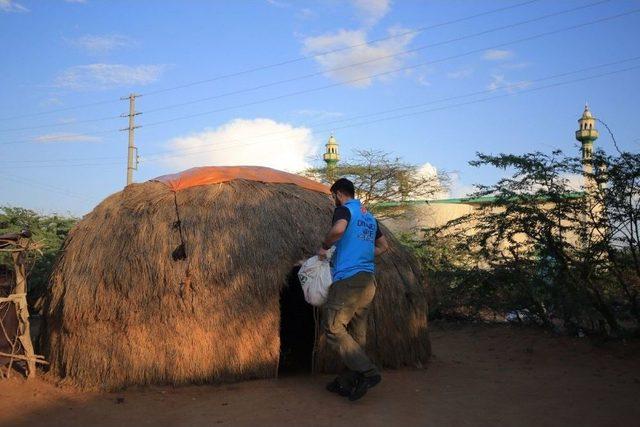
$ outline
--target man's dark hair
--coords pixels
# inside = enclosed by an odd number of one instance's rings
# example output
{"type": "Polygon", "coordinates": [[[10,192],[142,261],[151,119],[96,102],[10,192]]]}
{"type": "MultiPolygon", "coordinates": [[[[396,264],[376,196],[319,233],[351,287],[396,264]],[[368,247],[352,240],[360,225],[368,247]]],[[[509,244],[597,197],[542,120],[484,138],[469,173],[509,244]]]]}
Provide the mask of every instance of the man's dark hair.
{"type": "Polygon", "coordinates": [[[330,190],[332,193],[336,193],[339,191],[348,196],[354,199],[355,195],[355,191],[354,184],[349,180],[345,178],[340,178],[331,186],[330,190]]]}

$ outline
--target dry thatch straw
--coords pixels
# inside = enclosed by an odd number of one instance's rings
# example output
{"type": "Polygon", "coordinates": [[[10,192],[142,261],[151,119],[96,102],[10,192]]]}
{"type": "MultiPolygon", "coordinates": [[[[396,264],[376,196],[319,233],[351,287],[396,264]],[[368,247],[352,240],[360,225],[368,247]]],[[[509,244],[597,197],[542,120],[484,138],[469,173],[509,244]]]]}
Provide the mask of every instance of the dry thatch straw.
{"type": "MultiPolygon", "coordinates": [[[[332,206],[327,195],[290,184],[273,184],[244,180],[229,182],[188,188],[175,193],[162,183],[153,181],[132,185],[104,200],[71,231],[53,276],[46,307],[47,325],[45,348],[53,373],[83,387],[115,389],[130,385],[197,383],[275,377],[279,356],[280,293],[293,266],[313,253],[330,225],[332,206]]],[[[388,232],[391,250],[380,258],[378,265],[378,292],[370,321],[368,346],[378,363],[386,367],[414,366],[424,364],[430,355],[424,283],[414,260],[388,232]]],[[[321,340],[316,364],[322,371],[335,370],[335,358],[321,340]]]]}

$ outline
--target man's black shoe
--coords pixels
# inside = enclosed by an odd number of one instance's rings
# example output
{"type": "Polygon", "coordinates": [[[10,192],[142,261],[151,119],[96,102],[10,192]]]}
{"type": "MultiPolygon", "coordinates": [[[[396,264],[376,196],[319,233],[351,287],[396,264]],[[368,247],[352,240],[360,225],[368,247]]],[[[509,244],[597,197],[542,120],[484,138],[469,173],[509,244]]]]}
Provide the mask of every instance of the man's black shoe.
{"type": "Polygon", "coordinates": [[[328,384],[327,383],[326,389],[331,392],[339,394],[341,396],[345,397],[350,396],[350,394],[351,390],[346,388],[341,385],[339,376],[337,378],[328,384]]]}
{"type": "Polygon", "coordinates": [[[377,385],[381,380],[381,376],[379,375],[367,376],[359,375],[358,379],[355,386],[349,395],[349,401],[355,401],[361,398],[366,394],[368,389],[373,387],[377,385]]]}

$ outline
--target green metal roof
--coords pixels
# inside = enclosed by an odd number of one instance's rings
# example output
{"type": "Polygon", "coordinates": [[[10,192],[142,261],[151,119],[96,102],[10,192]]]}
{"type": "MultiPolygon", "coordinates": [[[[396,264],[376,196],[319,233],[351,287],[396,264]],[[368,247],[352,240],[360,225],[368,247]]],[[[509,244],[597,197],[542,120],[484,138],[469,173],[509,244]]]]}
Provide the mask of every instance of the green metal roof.
{"type": "MultiPolygon", "coordinates": [[[[380,207],[391,207],[405,205],[432,204],[485,204],[494,203],[498,200],[496,196],[484,196],[480,197],[454,198],[444,199],[422,200],[409,200],[402,202],[384,202],[376,205],[380,207]]],[[[583,197],[586,192],[572,192],[564,195],[564,198],[575,199],[583,197]]],[[[549,197],[537,197],[538,200],[542,201],[546,201],[550,199],[549,197]]]]}

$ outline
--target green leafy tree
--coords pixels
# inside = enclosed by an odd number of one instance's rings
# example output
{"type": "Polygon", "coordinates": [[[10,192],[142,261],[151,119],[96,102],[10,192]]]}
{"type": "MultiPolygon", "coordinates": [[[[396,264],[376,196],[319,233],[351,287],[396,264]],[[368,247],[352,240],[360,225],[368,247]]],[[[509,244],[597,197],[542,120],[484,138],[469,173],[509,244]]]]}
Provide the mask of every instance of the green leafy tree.
{"type": "MultiPolygon", "coordinates": [[[[42,215],[32,210],[16,207],[6,207],[0,207],[0,234],[18,232],[24,229],[28,229],[32,232],[33,240],[43,245],[42,250],[30,252],[27,259],[28,277],[28,294],[30,305],[40,297],[45,290],[56,259],[64,241],[70,230],[77,220],[76,218],[57,215],[42,215]]],[[[0,263],[12,268],[11,255],[0,253],[0,263]]]]}
{"type": "Polygon", "coordinates": [[[442,172],[426,174],[421,172],[419,166],[407,163],[389,153],[373,150],[357,150],[354,158],[347,162],[340,163],[334,168],[312,168],[303,173],[308,176],[330,184],[339,177],[344,177],[349,179],[353,182],[356,189],[357,196],[365,206],[379,217],[384,218],[402,215],[411,200],[432,198],[446,190],[449,180],[448,175],[442,172]]]}
{"type": "Polygon", "coordinates": [[[603,208],[601,214],[590,216],[589,221],[596,224],[594,228],[598,232],[597,237],[606,253],[609,269],[618,285],[629,302],[631,313],[636,322],[640,324],[640,181],[640,154],[622,152],[615,156],[608,156],[603,153],[598,152],[594,159],[600,174],[592,177],[600,182],[600,186],[594,197],[603,208]]]}
{"type": "Polygon", "coordinates": [[[640,156],[628,153],[612,156],[596,153],[593,159],[594,172],[584,174],[582,160],[556,151],[550,154],[537,152],[520,155],[506,154],[492,155],[480,154],[470,163],[477,167],[494,167],[506,171],[506,176],[492,185],[477,186],[478,190],[472,197],[491,197],[492,203],[483,204],[470,214],[452,221],[439,230],[425,230],[417,250],[429,253],[430,261],[423,257],[423,263],[434,278],[447,271],[449,283],[432,279],[432,285],[441,286],[436,293],[449,295],[439,297],[448,310],[488,310],[504,314],[508,312],[526,313],[528,317],[548,326],[561,326],[570,331],[586,330],[619,336],[639,327],[638,303],[640,268],[639,231],[638,226],[640,195],[637,183],[640,176],[640,156]],[[448,258],[447,263],[432,266],[445,247],[457,256],[448,258]],[[578,192],[572,182],[574,177],[584,177],[586,185],[578,192]],[[425,245],[433,245],[433,249],[425,250],[425,245]]]}

